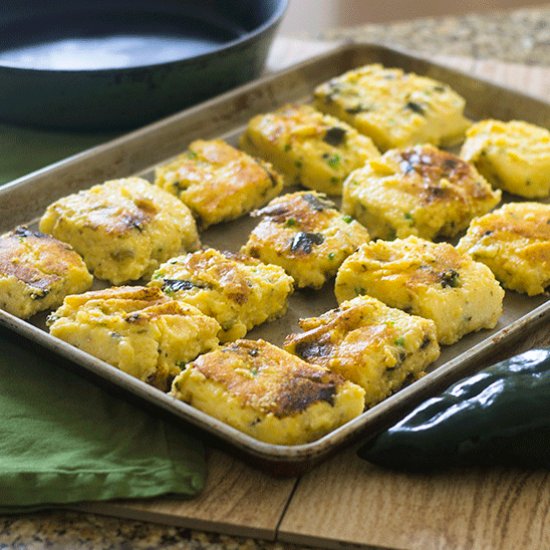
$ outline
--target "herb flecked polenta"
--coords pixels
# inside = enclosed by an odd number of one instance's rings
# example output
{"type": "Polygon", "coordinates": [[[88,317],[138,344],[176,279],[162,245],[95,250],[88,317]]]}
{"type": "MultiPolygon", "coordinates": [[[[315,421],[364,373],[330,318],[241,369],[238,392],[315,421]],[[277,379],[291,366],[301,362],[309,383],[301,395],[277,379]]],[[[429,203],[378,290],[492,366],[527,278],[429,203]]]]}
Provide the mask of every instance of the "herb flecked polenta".
{"type": "Polygon", "coordinates": [[[373,160],[351,174],[344,184],[342,211],[352,215],[368,229],[372,238],[392,239],[396,237],[401,238],[413,235],[430,240],[440,237],[453,237],[465,229],[474,217],[484,214],[497,205],[501,197],[500,191],[493,191],[489,184],[474,167],[458,157],[428,144],[411,148],[390,150],[379,159],[373,160]]]}
{"type": "Polygon", "coordinates": [[[187,362],[217,346],[219,325],[214,319],[206,316],[192,306],[167,298],[158,288],[134,287],[118,287],[65,297],[63,305],[47,319],[51,334],[143,381],[165,391],[173,378],[187,362]]]}
{"type": "Polygon", "coordinates": [[[318,87],[315,91],[315,105],[319,110],[342,119],[373,140],[377,147],[383,151],[394,148],[426,143],[437,145],[448,145],[462,140],[465,131],[470,123],[463,115],[465,100],[448,86],[435,80],[393,68],[386,68],[378,64],[372,64],[350,71],[318,87]]]}
{"type": "Polygon", "coordinates": [[[461,254],[448,243],[434,243],[412,236],[405,239],[397,239],[393,241],[378,241],[364,245],[343,263],[336,277],[335,294],[339,303],[364,294],[374,297],[393,307],[433,320],[436,324],[439,343],[452,344],[468,333],[482,329],[495,327],[501,314],[504,292],[488,267],[473,261],[467,254],[461,254]]]}
{"type": "Polygon", "coordinates": [[[217,350],[200,356],[185,369],[173,382],[171,395],[255,438],[272,444],[289,445],[303,444],[319,438],[360,414],[364,408],[364,393],[363,389],[325,368],[309,364],[297,357],[262,340],[238,340],[217,350]]]}
{"type": "Polygon", "coordinates": [[[325,115],[307,105],[287,105],[274,112],[260,115],[251,119],[245,132],[241,137],[240,146],[252,154],[262,157],[271,162],[285,177],[287,184],[300,184],[308,188],[331,195],[341,195],[342,183],[349,173],[361,166],[369,159],[379,157],[379,152],[369,138],[358,133],[353,127],[331,116],[325,115]]]}
{"type": "Polygon", "coordinates": [[[40,230],[70,244],[82,256],[88,268],[97,278],[108,280],[115,285],[149,276],[160,263],[181,252],[197,249],[200,243],[195,222],[189,209],[174,196],[140,178],[133,177],[110,181],[60,199],[48,207],[40,222],[40,230]]]}
{"type": "Polygon", "coordinates": [[[293,292],[293,281],[280,266],[266,265],[255,259],[210,249],[206,249],[172,259],[163,265],[155,272],[149,285],[161,288],[165,294],[194,306],[218,321],[221,326],[219,337],[222,342],[230,341],[245,336],[247,331],[260,324],[278,318],[286,313],[288,297],[293,292]]]}
{"type": "Polygon", "coordinates": [[[488,266],[505,288],[525,293],[531,296],[544,293],[550,286],[550,205],[531,202],[505,204],[502,208],[474,220],[463,238],[459,242],[457,249],[463,253],[467,253],[476,261],[481,262],[488,266]]]}
{"type": "Polygon", "coordinates": [[[361,245],[369,240],[369,232],[349,215],[344,215],[336,209],[334,204],[323,195],[310,191],[283,195],[275,199],[255,215],[264,217],[250,235],[248,241],[241,251],[245,254],[269,264],[280,265],[293,278],[299,288],[308,287],[319,288],[331,277],[335,275],[341,263],[361,245]]]}
{"type": "Polygon", "coordinates": [[[270,164],[238,150],[221,140],[197,140],[190,144],[188,151],[179,156],[171,162],[156,169],[156,185],[180,198],[192,211],[204,228],[214,224],[235,219],[267,203],[281,191],[283,186],[282,177],[274,170],[270,164]]]}
{"type": "Polygon", "coordinates": [[[92,277],[82,259],[70,246],[48,235],[22,227],[17,227],[15,230],[0,236],[0,307],[19,318],[27,318],[41,311],[59,306],[67,295],[86,291],[92,286],[92,277]]]}
{"type": "Polygon", "coordinates": [[[425,373],[425,368],[439,357],[439,348],[434,321],[405,313],[398,309],[388,307],[377,299],[367,296],[359,296],[349,301],[344,301],[338,309],[331,310],[319,317],[300,319],[300,326],[305,332],[288,336],[284,348],[310,363],[326,367],[365,389],[365,401],[367,406],[373,406],[401,387],[408,378],[418,378],[425,373]]]}
{"type": "Polygon", "coordinates": [[[550,195],[550,130],[520,121],[505,122],[494,120],[483,120],[473,125],[468,131],[460,155],[466,160],[473,163],[477,168],[494,186],[514,194],[528,198],[542,198],[550,195]]]}

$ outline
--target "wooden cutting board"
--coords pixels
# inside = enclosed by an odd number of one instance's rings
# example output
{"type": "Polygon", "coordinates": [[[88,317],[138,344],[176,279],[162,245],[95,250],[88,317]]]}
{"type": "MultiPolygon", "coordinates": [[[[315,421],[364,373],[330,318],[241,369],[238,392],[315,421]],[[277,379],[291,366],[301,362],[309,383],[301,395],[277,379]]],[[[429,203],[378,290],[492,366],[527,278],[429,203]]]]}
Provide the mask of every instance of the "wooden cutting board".
{"type": "MultiPolygon", "coordinates": [[[[384,471],[359,460],[352,449],[340,454],[300,478],[276,479],[252,469],[241,461],[215,450],[208,453],[209,475],[206,489],[200,497],[190,501],[163,499],[81,504],[78,509],[108,515],[169,524],[221,533],[337,548],[347,545],[431,550],[439,548],[497,550],[528,548],[532,550],[550,548],[550,473],[497,468],[452,471],[433,475],[411,475],[384,471]]],[[[550,101],[550,68],[530,67],[487,60],[479,61],[466,58],[436,56],[432,59],[550,101]]],[[[335,44],[279,39],[275,44],[268,66],[270,70],[275,70],[331,49],[335,44]]],[[[547,326],[539,328],[509,353],[515,353],[540,345],[550,345],[550,336],[547,326]]]]}

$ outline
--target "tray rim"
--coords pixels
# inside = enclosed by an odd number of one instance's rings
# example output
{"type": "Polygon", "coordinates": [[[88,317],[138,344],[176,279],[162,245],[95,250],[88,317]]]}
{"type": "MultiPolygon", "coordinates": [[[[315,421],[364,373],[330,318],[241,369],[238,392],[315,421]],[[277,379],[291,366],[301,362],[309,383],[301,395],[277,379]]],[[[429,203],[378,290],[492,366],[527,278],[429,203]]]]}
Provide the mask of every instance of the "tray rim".
{"type": "MultiPolygon", "coordinates": [[[[208,432],[248,455],[268,462],[289,463],[294,464],[317,459],[346,444],[354,436],[360,435],[365,423],[374,421],[392,409],[402,407],[409,398],[429,393],[430,388],[461,372],[471,369],[478,360],[485,358],[490,352],[518,336],[522,331],[550,318],[550,300],[547,301],[462,353],[449,360],[421,379],[406,387],[337,429],[310,443],[290,446],[268,444],[258,440],[160,391],[81,350],[55,337],[26,321],[0,310],[0,325],[7,328],[69,360],[75,369],[83,368],[162,409],[208,432]]],[[[42,177],[54,175],[59,170],[68,170],[73,166],[153,132],[161,130],[178,121],[234,98],[307,67],[346,53],[353,55],[362,49],[385,51],[471,78],[467,72],[448,68],[441,64],[396,48],[391,48],[377,44],[353,43],[339,46],[282,70],[262,77],[190,108],[66,158],[5,184],[0,189],[0,200],[17,190],[37,183],[42,177]]],[[[479,82],[504,90],[546,106],[550,103],[480,78],[474,78],[479,82]]]]}

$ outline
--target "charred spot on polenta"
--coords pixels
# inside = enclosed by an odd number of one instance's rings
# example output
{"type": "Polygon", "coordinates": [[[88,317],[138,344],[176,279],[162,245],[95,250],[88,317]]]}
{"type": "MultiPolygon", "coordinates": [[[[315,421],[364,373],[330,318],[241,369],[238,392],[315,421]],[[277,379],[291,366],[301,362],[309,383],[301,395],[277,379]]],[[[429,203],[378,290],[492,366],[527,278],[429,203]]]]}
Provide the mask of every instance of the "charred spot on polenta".
{"type": "Polygon", "coordinates": [[[92,278],[80,256],[67,244],[60,241],[49,235],[21,226],[0,236],[0,308],[22,318],[27,318],[37,313],[60,305],[66,295],[87,290],[92,285],[92,278]]]}
{"type": "Polygon", "coordinates": [[[306,443],[318,438],[361,413],[364,405],[362,389],[325,368],[311,365],[277,347],[262,340],[239,340],[220,349],[201,356],[189,365],[188,369],[173,381],[172,395],[256,438],[269,443],[288,445],[306,443]]]}
{"type": "Polygon", "coordinates": [[[243,253],[260,259],[264,262],[281,266],[295,281],[299,288],[309,287],[318,288],[334,275],[342,261],[363,243],[369,240],[368,231],[360,224],[348,216],[343,216],[323,194],[312,192],[299,192],[280,196],[254,214],[263,218],[250,235],[247,244],[241,249],[243,253]]]}
{"type": "Polygon", "coordinates": [[[258,115],[251,120],[240,141],[240,146],[251,154],[268,160],[284,175],[286,184],[298,184],[311,189],[333,195],[341,194],[342,182],[349,173],[363,164],[367,159],[380,156],[369,138],[361,135],[353,128],[335,118],[325,115],[306,105],[296,105],[288,104],[274,112],[258,115]]]}
{"type": "Polygon", "coordinates": [[[280,266],[266,265],[254,258],[208,249],[204,249],[194,253],[174,258],[164,264],[154,273],[149,286],[161,288],[163,292],[177,300],[193,305],[219,322],[221,329],[218,335],[221,341],[226,342],[242,337],[255,326],[277,318],[286,312],[288,296],[293,292],[293,281],[280,266]]]}
{"type": "Polygon", "coordinates": [[[367,406],[372,406],[400,388],[409,376],[420,377],[427,366],[439,356],[435,322],[414,316],[387,306],[380,301],[368,296],[361,296],[342,303],[339,308],[331,310],[318,317],[300,319],[300,326],[305,332],[288,335],[285,340],[284,348],[309,362],[326,368],[363,387],[367,406]]]}
{"type": "Polygon", "coordinates": [[[453,237],[466,228],[472,219],[487,212],[497,205],[501,197],[500,191],[493,191],[490,185],[474,167],[453,154],[429,145],[420,145],[414,147],[390,150],[380,158],[366,163],[364,167],[353,172],[344,183],[342,210],[353,215],[366,226],[373,238],[391,239],[415,235],[429,240],[441,237],[453,237]]]}

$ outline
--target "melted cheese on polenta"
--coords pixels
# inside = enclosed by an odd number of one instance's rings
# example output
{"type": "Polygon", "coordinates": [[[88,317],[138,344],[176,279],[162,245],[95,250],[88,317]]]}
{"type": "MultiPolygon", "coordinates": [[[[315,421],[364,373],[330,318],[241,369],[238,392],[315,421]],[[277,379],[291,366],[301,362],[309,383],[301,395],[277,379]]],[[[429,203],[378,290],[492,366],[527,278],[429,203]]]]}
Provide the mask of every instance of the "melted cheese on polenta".
{"type": "Polygon", "coordinates": [[[392,239],[396,237],[402,238],[414,235],[430,240],[440,237],[453,237],[466,228],[474,217],[485,213],[497,205],[501,197],[500,191],[494,191],[474,167],[458,157],[429,145],[424,145],[411,148],[390,150],[379,159],[369,161],[365,166],[353,172],[344,183],[342,210],[358,219],[369,231],[372,238],[392,239]]]}
{"type": "Polygon", "coordinates": [[[484,120],[473,125],[467,132],[467,138],[462,148],[461,155],[464,159],[474,164],[478,169],[493,185],[514,194],[528,198],[545,197],[550,196],[550,130],[520,121],[505,122],[494,120],[484,120]]]}
{"type": "Polygon", "coordinates": [[[374,297],[393,307],[433,320],[436,324],[439,341],[444,344],[452,344],[469,332],[495,327],[502,312],[503,291],[491,272],[485,265],[473,261],[469,256],[461,254],[448,243],[433,243],[412,236],[405,239],[399,239],[389,242],[380,240],[363,246],[343,263],[336,277],[335,294],[339,303],[364,294],[374,297]]]}
{"type": "Polygon", "coordinates": [[[287,184],[301,184],[311,189],[331,195],[341,195],[342,183],[348,174],[365,163],[368,159],[379,157],[379,152],[369,138],[360,134],[352,127],[338,119],[321,113],[307,105],[287,105],[274,112],[260,115],[251,119],[245,132],[241,137],[240,146],[244,149],[271,162],[285,177],[287,184]]]}
{"type": "Polygon", "coordinates": [[[483,263],[489,267],[499,281],[507,288],[532,295],[543,294],[550,285],[550,205],[530,202],[510,203],[491,213],[474,220],[467,232],[456,248],[463,253],[467,253],[475,260],[483,263]]]}
{"type": "Polygon", "coordinates": [[[284,445],[295,445],[309,442],[322,436],[360,414],[364,407],[364,393],[363,389],[322,367],[311,365],[277,347],[262,340],[239,340],[216,351],[201,356],[174,380],[171,394],[178,399],[182,400],[245,433],[265,442],[284,445]]]}
{"type": "Polygon", "coordinates": [[[465,100],[448,86],[433,79],[404,72],[400,69],[386,68],[378,64],[372,64],[356,69],[343,74],[318,87],[315,91],[315,106],[320,110],[344,120],[372,139],[381,150],[424,143],[448,145],[461,140],[470,123],[463,115],[465,100]]]}

